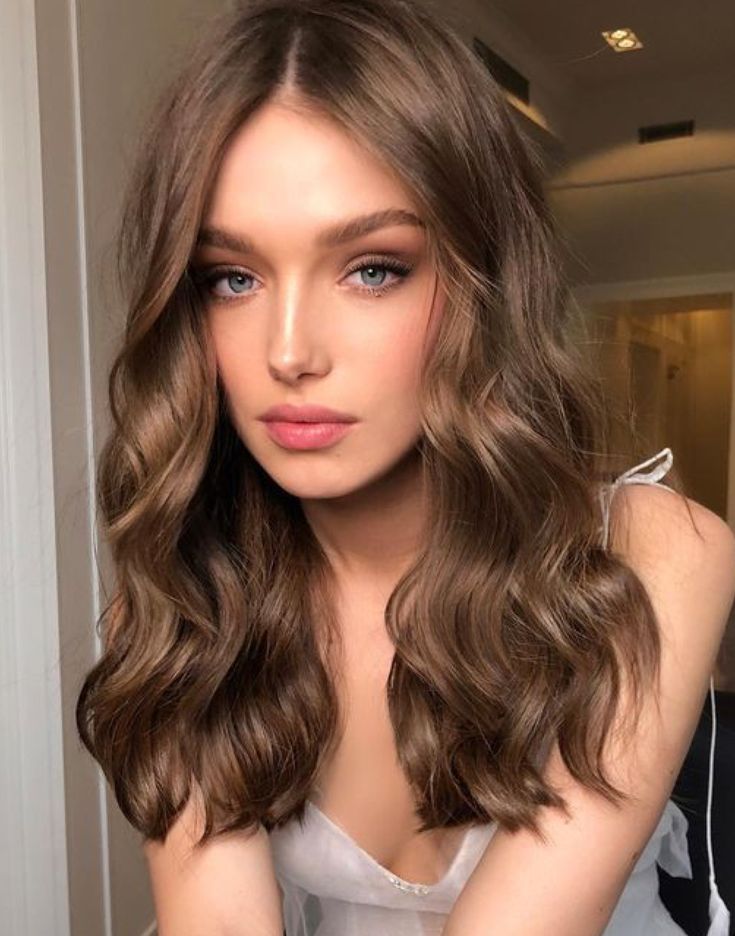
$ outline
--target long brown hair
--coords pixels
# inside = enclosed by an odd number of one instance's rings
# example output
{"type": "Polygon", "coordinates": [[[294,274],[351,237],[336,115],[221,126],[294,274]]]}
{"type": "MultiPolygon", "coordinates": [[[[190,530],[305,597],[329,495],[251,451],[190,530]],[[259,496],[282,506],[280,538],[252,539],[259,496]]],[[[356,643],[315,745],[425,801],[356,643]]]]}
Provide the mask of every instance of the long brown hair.
{"type": "Polygon", "coordinates": [[[654,611],[640,579],[601,540],[600,488],[627,464],[616,464],[608,445],[610,411],[600,384],[568,337],[573,308],[560,267],[558,240],[544,195],[541,158],[520,135],[501,91],[479,60],[437,14],[418,0],[253,0],[213,21],[154,110],[130,182],[119,232],[119,278],[128,303],[125,336],[108,378],[113,426],[98,463],[97,490],[104,534],[110,544],[116,579],[112,598],[100,617],[104,652],[83,683],[76,710],[80,738],[105,771],[124,816],[147,838],[161,840],[197,785],[207,812],[202,842],[223,831],[299,820],[323,759],[339,738],[340,713],[322,633],[338,641],[329,563],[294,497],[277,486],[246,450],[230,421],[190,262],[207,199],[228,140],[260,105],[279,96],[336,122],[399,175],[421,209],[448,304],[422,375],[421,465],[429,494],[426,542],[388,600],[384,623],[396,648],[387,689],[400,763],[413,789],[422,828],[491,821],[536,831],[538,807],[565,803],[542,777],[543,762],[555,740],[572,776],[616,803],[623,795],[606,778],[601,757],[626,675],[637,707],[659,673],[659,633],[654,611]]]}

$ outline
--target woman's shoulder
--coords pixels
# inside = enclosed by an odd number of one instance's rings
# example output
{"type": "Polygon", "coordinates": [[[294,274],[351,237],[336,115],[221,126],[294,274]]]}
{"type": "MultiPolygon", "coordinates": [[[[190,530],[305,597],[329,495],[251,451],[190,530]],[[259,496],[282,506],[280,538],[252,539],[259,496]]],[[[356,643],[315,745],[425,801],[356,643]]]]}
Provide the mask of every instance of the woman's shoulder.
{"type": "Polygon", "coordinates": [[[664,569],[680,566],[692,571],[701,565],[713,565],[713,574],[720,574],[726,579],[735,577],[735,535],[726,521],[708,507],[660,483],[627,483],[619,485],[610,503],[610,545],[613,550],[628,559],[641,558],[664,569]]]}
{"type": "Polygon", "coordinates": [[[699,652],[701,667],[713,666],[735,596],[735,535],[727,523],[716,513],[700,503],[660,484],[622,484],[615,493],[610,506],[610,548],[629,565],[642,581],[652,599],[662,630],[674,649],[682,653],[699,652]]]}

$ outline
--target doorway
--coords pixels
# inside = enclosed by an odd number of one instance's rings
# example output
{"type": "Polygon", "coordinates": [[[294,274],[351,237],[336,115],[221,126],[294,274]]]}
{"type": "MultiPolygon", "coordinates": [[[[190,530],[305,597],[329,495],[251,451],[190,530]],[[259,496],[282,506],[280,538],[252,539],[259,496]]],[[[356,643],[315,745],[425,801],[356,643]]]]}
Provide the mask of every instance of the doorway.
{"type": "Polygon", "coordinates": [[[605,386],[625,412],[632,413],[633,429],[653,453],[668,445],[672,450],[688,496],[728,520],[729,464],[733,385],[733,294],[725,292],[674,297],[597,301],[587,306],[588,326],[605,386]]]}

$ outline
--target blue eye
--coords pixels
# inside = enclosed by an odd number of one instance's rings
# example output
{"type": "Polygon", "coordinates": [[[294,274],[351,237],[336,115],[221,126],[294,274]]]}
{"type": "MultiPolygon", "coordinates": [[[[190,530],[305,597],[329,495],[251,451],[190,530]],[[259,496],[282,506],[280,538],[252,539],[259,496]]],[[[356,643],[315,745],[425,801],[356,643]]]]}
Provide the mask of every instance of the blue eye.
{"type": "Polygon", "coordinates": [[[387,272],[386,268],[379,265],[362,266],[357,272],[362,273],[367,270],[371,275],[375,275],[375,270],[382,272],[383,280],[379,283],[375,284],[371,283],[365,284],[372,288],[380,288],[383,284],[387,272]]]}
{"type": "Polygon", "coordinates": [[[362,291],[378,296],[383,294],[396,286],[410,274],[411,268],[406,264],[394,258],[384,257],[364,260],[357,266],[348,271],[348,275],[367,272],[371,278],[378,274],[381,278],[379,283],[367,283],[362,291]],[[392,273],[395,279],[386,284],[385,280],[387,273],[392,273]]]}
{"type": "Polygon", "coordinates": [[[230,297],[214,292],[214,286],[221,281],[226,281],[228,288],[233,290],[234,294],[238,296],[245,295],[252,290],[244,288],[253,277],[249,274],[237,268],[219,268],[208,272],[201,272],[196,275],[196,281],[204,284],[207,293],[217,299],[228,301],[230,297]]]}
{"type": "Polygon", "coordinates": [[[228,285],[233,288],[235,292],[247,291],[236,286],[233,287],[233,283],[239,281],[239,287],[243,287],[243,280],[253,279],[249,275],[241,272],[232,272],[221,278],[228,280],[228,285]]]}

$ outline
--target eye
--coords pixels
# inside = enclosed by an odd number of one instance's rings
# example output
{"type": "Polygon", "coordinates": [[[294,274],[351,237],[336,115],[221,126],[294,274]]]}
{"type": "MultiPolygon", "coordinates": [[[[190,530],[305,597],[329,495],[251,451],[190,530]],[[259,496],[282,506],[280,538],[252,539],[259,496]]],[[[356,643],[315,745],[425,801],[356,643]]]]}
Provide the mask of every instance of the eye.
{"type": "Polygon", "coordinates": [[[407,278],[411,271],[411,267],[394,257],[375,257],[364,259],[356,266],[349,270],[347,275],[366,272],[370,281],[362,287],[358,287],[359,291],[367,292],[372,295],[381,295],[398,285],[407,278]],[[395,279],[386,283],[386,271],[394,275],[395,279]],[[374,282],[377,275],[379,282],[374,282]]]}
{"type": "Polygon", "coordinates": [[[216,268],[194,271],[193,277],[196,284],[204,287],[206,294],[217,300],[228,301],[233,298],[249,294],[252,290],[247,287],[249,282],[255,278],[240,268],[234,267],[218,267],[216,268]],[[215,291],[215,284],[224,281],[226,289],[233,291],[234,295],[215,291]]]}

